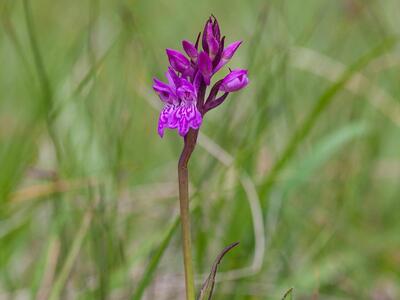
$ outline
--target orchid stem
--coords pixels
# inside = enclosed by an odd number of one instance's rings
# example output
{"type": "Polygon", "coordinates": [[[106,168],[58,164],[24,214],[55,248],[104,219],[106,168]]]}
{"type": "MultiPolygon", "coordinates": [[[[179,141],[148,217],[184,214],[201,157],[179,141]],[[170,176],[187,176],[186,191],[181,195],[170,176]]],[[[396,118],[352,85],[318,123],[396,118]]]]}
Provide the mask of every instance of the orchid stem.
{"type": "Polygon", "coordinates": [[[179,160],[178,169],[179,191],[180,210],[182,233],[182,240],[184,264],[185,276],[186,300],[195,300],[195,290],[193,266],[192,262],[191,243],[190,224],[189,201],[188,171],[188,162],[195,148],[198,134],[198,130],[191,129],[185,137],[183,149],[179,160]]]}

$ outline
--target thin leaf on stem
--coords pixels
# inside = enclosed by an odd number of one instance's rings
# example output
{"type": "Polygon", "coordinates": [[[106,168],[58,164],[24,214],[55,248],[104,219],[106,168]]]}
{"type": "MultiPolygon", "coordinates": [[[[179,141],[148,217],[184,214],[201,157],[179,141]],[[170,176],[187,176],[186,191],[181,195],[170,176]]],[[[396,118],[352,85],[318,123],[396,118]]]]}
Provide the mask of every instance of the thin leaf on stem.
{"type": "Polygon", "coordinates": [[[235,242],[222,250],[215,260],[212,266],[211,271],[208,277],[204,283],[201,290],[199,295],[198,300],[210,300],[214,289],[215,279],[218,267],[222,259],[225,255],[228,252],[239,244],[239,242],[235,242]]]}

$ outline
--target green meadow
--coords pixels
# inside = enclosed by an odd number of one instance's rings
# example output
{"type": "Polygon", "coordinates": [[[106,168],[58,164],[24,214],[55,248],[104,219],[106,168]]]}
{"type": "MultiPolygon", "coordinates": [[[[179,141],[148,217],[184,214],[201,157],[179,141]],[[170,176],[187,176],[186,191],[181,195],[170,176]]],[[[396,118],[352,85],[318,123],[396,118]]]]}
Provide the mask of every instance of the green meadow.
{"type": "MultiPolygon", "coordinates": [[[[250,82],[247,88],[229,96],[225,103],[205,116],[196,150],[189,163],[193,254],[197,291],[208,274],[215,258],[224,247],[234,242],[241,243],[226,255],[219,266],[213,300],[305,299],[324,300],[355,299],[400,300],[400,2],[396,0],[221,0],[217,1],[151,0],[0,0],[0,300],[49,299],[184,300],[184,287],[177,177],[177,164],[183,143],[177,132],[168,129],[162,140],[157,133],[157,120],[162,103],[152,88],[153,76],[165,80],[164,73],[168,65],[165,48],[181,49],[182,39],[194,40],[210,14],[216,15],[227,43],[244,40],[228,67],[248,69],[250,82]]],[[[230,72],[225,68],[216,80],[230,72]]]]}

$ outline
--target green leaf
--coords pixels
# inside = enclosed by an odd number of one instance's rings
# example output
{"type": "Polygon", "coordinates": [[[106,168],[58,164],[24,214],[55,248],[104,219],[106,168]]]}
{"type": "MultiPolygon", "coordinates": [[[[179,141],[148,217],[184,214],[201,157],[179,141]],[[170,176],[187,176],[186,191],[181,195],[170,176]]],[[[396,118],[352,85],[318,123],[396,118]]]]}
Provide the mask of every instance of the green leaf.
{"type": "Polygon", "coordinates": [[[236,242],[232,244],[223,249],[221,252],[215,260],[212,266],[211,271],[208,277],[205,282],[204,282],[198,298],[198,300],[209,300],[211,299],[214,287],[216,274],[217,272],[218,266],[225,255],[228,252],[233,248],[239,244],[239,242],[236,242]]]}
{"type": "Polygon", "coordinates": [[[285,292],[284,297],[283,295],[282,300],[292,300],[293,298],[293,288],[290,288],[289,290],[285,292]]]}

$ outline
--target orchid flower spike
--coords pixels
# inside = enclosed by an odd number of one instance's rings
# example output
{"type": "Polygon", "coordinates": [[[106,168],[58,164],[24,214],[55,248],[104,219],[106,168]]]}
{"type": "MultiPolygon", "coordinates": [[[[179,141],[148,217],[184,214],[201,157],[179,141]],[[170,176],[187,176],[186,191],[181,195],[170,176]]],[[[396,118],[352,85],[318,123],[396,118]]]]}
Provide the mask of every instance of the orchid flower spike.
{"type": "Polygon", "coordinates": [[[206,22],[203,32],[199,34],[195,43],[185,40],[182,41],[182,46],[184,51],[188,57],[179,51],[171,49],[166,49],[170,65],[166,74],[168,83],[163,82],[155,78],[154,79],[153,89],[159,96],[164,105],[160,113],[158,124],[158,134],[163,137],[165,128],[176,129],[181,136],[185,137],[190,129],[197,130],[200,128],[205,113],[210,110],[218,106],[225,101],[229,93],[237,91],[247,86],[249,82],[248,75],[248,71],[243,69],[237,69],[230,72],[224,79],[217,82],[212,87],[206,101],[205,96],[207,88],[211,83],[212,77],[228,63],[242,43],[241,41],[234,42],[225,47],[225,36],[221,37],[219,23],[215,17],[211,16],[206,22]],[[198,49],[200,36],[202,49],[198,49]],[[218,92],[223,92],[223,95],[218,96],[218,92]]]}

